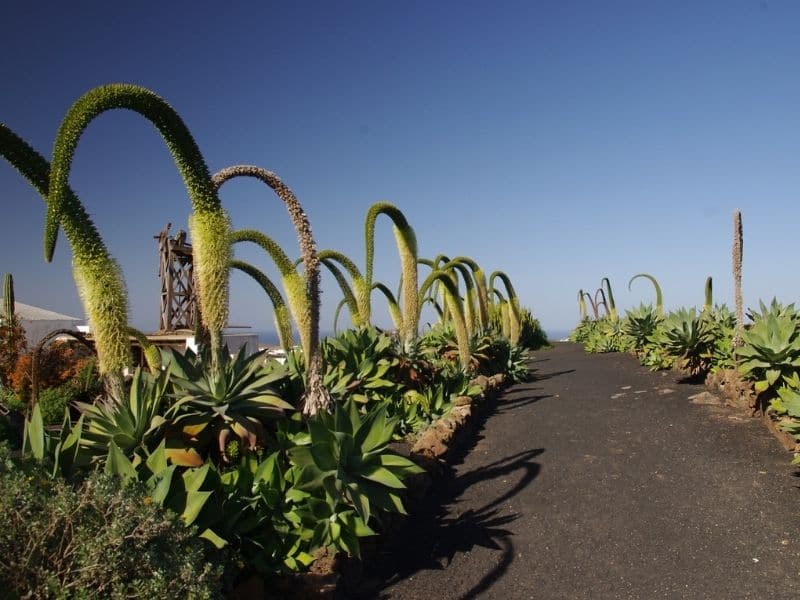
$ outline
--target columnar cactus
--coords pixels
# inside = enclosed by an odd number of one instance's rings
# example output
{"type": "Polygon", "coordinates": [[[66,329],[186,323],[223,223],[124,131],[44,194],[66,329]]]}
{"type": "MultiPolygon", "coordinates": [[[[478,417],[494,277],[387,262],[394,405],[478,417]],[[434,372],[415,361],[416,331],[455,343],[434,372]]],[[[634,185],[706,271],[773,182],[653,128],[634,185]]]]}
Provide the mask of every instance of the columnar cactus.
{"type": "Polygon", "coordinates": [[[15,318],[15,301],[14,292],[13,277],[11,273],[6,273],[4,277],[3,314],[4,322],[9,324],[13,322],[15,318]]]}

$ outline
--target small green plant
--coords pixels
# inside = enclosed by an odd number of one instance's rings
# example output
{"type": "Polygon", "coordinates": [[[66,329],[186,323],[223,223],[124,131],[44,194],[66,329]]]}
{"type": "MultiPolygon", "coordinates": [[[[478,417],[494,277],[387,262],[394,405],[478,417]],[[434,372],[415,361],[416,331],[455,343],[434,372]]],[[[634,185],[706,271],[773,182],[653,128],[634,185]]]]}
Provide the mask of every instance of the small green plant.
{"type": "Polygon", "coordinates": [[[784,381],[800,370],[800,337],[795,314],[789,312],[790,307],[781,307],[777,306],[757,316],[752,326],[742,333],[742,346],[736,349],[736,355],[740,361],[739,370],[742,376],[755,382],[755,390],[759,393],[766,393],[772,398],[784,381]]]}
{"type": "Polygon", "coordinates": [[[333,415],[321,413],[309,421],[309,443],[290,449],[289,455],[294,468],[291,478],[297,489],[309,495],[304,498],[307,508],[306,519],[315,521],[313,545],[331,547],[359,557],[359,538],[374,533],[369,525],[372,518],[378,516],[381,511],[405,513],[400,493],[405,487],[402,481],[408,474],[421,473],[422,469],[409,460],[389,451],[387,447],[393,436],[398,419],[388,417],[385,405],[377,408],[364,417],[359,413],[357,403],[351,401],[337,404],[333,415]]]}
{"type": "Polygon", "coordinates": [[[51,479],[43,466],[29,461],[13,460],[0,443],[0,555],[0,584],[8,597],[65,598],[159,598],[176,597],[215,598],[221,596],[220,581],[221,569],[212,563],[208,547],[174,515],[158,508],[143,485],[122,485],[119,479],[96,472],[75,487],[63,480],[51,479]]]}

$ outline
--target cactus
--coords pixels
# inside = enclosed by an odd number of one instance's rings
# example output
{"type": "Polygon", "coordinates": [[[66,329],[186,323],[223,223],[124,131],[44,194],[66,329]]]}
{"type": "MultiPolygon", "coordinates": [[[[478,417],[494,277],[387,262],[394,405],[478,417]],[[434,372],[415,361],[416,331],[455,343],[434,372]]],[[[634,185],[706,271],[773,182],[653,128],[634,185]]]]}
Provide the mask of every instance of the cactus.
{"type": "Polygon", "coordinates": [[[15,317],[15,301],[14,292],[13,277],[11,273],[6,273],[4,276],[3,311],[4,322],[10,324],[14,323],[15,317]]]}
{"type": "Polygon", "coordinates": [[[584,295],[584,291],[581,289],[579,289],[578,294],[578,299],[579,311],[581,322],[587,317],[587,309],[585,300],[584,295]]]}
{"type": "MultiPolygon", "coordinates": [[[[631,289],[631,285],[634,280],[640,277],[646,278],[650,280],[655,288],[656,296],[656,312],[659,316],[663,316],[663,302],[662,291],[656,279],[652,275],[645,273],[640,273],[633,276],[629,281],[628,288],[631,289]]],[[[610,283],[609,285],[609,294],[610,292],[610,283]]],[[[606,277],[605,281],[607,281],[606,277]]]]}

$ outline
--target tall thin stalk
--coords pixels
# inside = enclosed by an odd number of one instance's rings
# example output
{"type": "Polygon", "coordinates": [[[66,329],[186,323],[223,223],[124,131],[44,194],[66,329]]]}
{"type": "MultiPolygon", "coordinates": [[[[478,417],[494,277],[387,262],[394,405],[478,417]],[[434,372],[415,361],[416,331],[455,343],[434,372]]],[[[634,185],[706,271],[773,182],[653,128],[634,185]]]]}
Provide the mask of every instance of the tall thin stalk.
{"type": "Polygon", "coordinates": [[[419,304],[417,260],[417,242],[415,233],[402,212],[395,206],[387,202],[379,202],[372,205],[368,210],[365,221],[366,262],[365,269],[366,287],[369,293],[372,289],[374,262],[374,246],[375,224],[377,217],[381,214],[387,215],[393,222],[393,229],[401,263],[402,309],[403,325],[399,333],[401,338],[405,343],[409,343],[416,339],[418,333],[419,311],[419,304]]]}
{"type": "Polygon", "coordinates": [[[422,283],[419,290],[419,294],[423,298],[435,281],[439,281],[443,289],[453,319],[461,367],[465,370],[469,368],[471,357],[469,342],[470,338],[468,333],[462,305],[457,289],[451,278],[450,273],[438,269],[431,272],[422,283]]]}
{"type": "Polygon", "coordinates": [[[259,284],[269,298],[273,307],[274,320],[280,346],[286,353],[290,350],[294,343],[289,311],[283,298],[277,287],[262,271],[250,264],[240,260],[231,260],[231,268],[237,270],[246,274],[259,284]]]}
{"type": "Polygon", "coordinates": [[[631,285],[634,280],[641,277],[649,279],[655,288],[656,296],[656,312],[659,316],[663,316],[663,297],[661,288],[654,276],[647,273],[640,273],[633,276],[629,281],[628,288],[631,289],[631,285]]]}
{"type": "MultiPolygon", "coordinates": [[[[332,401],[330,395],[322,385],[323,359],[319,342],[320,284],[319,260],[314,239],[309,221],[298,200],[289,187],[284,184],[276,174],[256,166],[239,165],[223,169],[214,175],[213,184],[217,188],[234,177],[249,177],[257,179],[272,188],[285,205],[296,232],[304,267],[302,280],[306,302],[295,315],[306,361],[308,377],[306,388],[304,412],[311,417],[321,410],[329,410],[332,401]]],[[[287,297],[294,294],[299,296],[299,290],[295,291],[287,290],[287,297]]]]}
{"type": "Polygon", "coordinates": [[[519,299],[508,275],[501,271],[495,271],[490,275],[489,282],[490,289],[494,289],[494,280],[499,278],[504,284],[508,296],[510,325],[509,340],[513,346],[518,344],[521,328],[521,320],[519,299]]]}
{"type": "MultiPolygon", "coordinates": [[[[65,213],[71,209],[68,183],[74,154],[81,136],[92,120],[104,112],[115,109],[128,109],[140,114],[157,128],[171,153],[186,187],[193,206],[193,213],[190,218],[190,228],[193,246],[193,261],[201,313],[215,351],[211,353],[214,361],[221,346],[222,334],[228,318],[228,274],[230,256],[229,219],[221,205],[204,159],[188,128],[174,109],[164,100],[148,89],[128,84],[111,84],[91,89],[73,104],[61,124],[54,143],[44,238],[46,260],[51,261],[57,240],[58,230],[64,221],[65,213]]],[[[105,288],[97,286],[94,275],[79,284],[89,305],[103,302],[106,294],[105,288]]],[[[106,323],[94,323],[97,338],[105,336],[106,323]]]]}
{"type": "MultiPolygon", "coordinates": [[[[131,364],[130,346],[127,331],[127,295],[121,269],[109,253],[97,229],[80,201],[68,186],[63,194],[63,205],[61,209],[61,223],[72,251],[73,261],[73,274],[84,308],[93,331],[98,357],[98,368],[109,392],[119,392],[122,388],[122,371],[131,364]]],[[[49,162],[20,137],[4,124],[0,124],[0,154],[25,178],[47,203],[51,170],[49,162]]]]}
{"type": "Polygon", "coordinates": [[[736,327],[733,341],[735,347],[741,346],[743,342],[742,338],[742,334],[744,330],[744,313],[742,291],[742,269],[743,247],[743,233],[741,212],[737,209],[733,215],[733,233],[732,266],[734,283],[736,327]]]}

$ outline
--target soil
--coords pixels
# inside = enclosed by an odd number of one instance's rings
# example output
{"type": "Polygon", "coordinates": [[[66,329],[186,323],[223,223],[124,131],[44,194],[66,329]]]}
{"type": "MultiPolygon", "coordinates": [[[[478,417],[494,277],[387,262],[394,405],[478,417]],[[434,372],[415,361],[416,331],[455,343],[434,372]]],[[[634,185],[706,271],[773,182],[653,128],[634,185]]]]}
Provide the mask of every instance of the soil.
{"type": "Polygon", "coordinates": [[[768,432],[761,419],[725,406],[692,403],[688,398],[706,391],[703,385],[680,383],[678,373],[649,373],[627,354],[588,355],[577,345],[558,342],[552,350],[537,352],[531,363],[536,379],[510,387],[473,431],[467,448],[450,457],[451,467],[435,479],[432,490],[412,508],[412,515],[367,564],[358,587],[339,585],[337,598],[442,599],[722,598],[793,599],[800,597],[800,541],[797,512],[800,501],[799,480],[789,462],[792,458],[768,432]]]}

